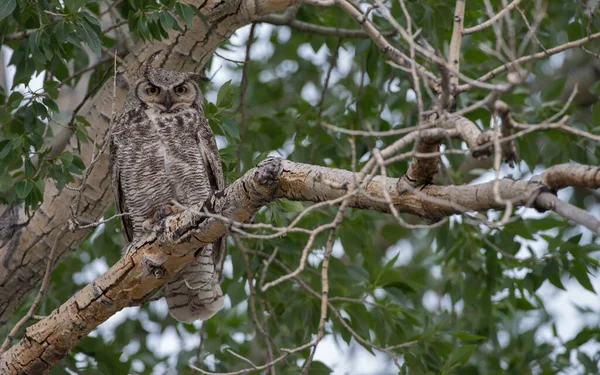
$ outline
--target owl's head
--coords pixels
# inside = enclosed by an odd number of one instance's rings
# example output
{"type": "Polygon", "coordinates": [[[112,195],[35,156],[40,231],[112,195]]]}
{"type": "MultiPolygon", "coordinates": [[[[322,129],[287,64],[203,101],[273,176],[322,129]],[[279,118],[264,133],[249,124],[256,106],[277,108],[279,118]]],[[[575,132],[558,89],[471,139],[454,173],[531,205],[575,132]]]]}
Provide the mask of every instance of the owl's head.
{"type": "Polygon", "coordinates": [[[198,75],[191,73],[181,73],[169,70],[158,68],[150,68],[138,82],[135,88],[136,95],[141,102],[146,104],[150,108],[154,108],[161,112],[176,112],[190,107],[195,103],[201,104],[203,97],[196,81],[198,75]]]}
{"type": "Polygon", "coordinates": [[[146,104],[149,108],[153,108],[160,112],[167,112],[174,113],[193,106],[195,103],[201,105],[203,100],[203,96],[200,90],[197,82],[201,79],[201,75],[194,73],[183,73],[165,69],[152,67],[152,63],[158,55],[158,52],[149,57],[142,67],[141,74],[134,87],[135,95],[141,102],[146,104]]]}

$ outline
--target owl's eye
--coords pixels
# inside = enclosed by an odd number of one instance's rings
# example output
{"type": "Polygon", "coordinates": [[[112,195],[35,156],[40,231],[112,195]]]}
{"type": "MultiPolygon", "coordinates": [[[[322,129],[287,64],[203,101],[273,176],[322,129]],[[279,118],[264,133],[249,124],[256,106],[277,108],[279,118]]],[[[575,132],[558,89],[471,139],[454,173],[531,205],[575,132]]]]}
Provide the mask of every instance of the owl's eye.
{"type": "Polygon", "coordinates": [[[158,94],[160,91],[161,90],[157,87],[155,86],[151,86],[146,89],[146,93],[149,95],[154,96],[158,95],[158,94]]]}
{"type": "Polygon", "coordinates": [[[174,87],[174,89],[175,93],[180,94],[185,94],[187,92],[187,88],[185,86],[181,85],[174,87]]]}

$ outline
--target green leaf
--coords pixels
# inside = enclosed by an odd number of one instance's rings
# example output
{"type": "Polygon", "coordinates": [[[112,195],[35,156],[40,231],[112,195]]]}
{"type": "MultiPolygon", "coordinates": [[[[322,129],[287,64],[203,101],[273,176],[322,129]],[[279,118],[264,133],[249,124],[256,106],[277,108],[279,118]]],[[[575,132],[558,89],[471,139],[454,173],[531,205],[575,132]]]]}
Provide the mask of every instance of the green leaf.
{"type": "Polygon", "coordinates": [[[58,97],[59,93],[58,86],[59,82],[54,81],[50,80],[46,80],[44,83],[44,90],[51,98],[55,99],[58,97]]]}
{"type": "Polygon", "coordinates": [[[71,13],[75,13],[85,4],[85,0],[64,0],[64,3],[66,7],[69,11],[71,13]]]}
{"type": "Polygon", "coordinates": [[[60,110],[56,102],[53,100],[47,97],[42,100],[44,104],[45,105],[55,113],[59,113],[60,111],[60,110]]]}
{"type": "Polygon", "coordinates": [[[128,17],[128,27],[131,32],[137,32],[138,30],[138,28],[139,16],[136,16],[134,12],[131,12],[128,17]]]}
{"type": "Polygon", "coordinates": [[[11,140],[12,146],[13,149],[15,150],[19,148],[23,145],[23,139],[22,137],[18,137],[11,140]]]}
{"type": "Polygon", "coordinates": [[[8,106],[14,109],[16,109],[20,104],[24,98],[23,94],[19,92],[15,91],[9,96],[8,101],[8,106]]]}
{"type": "Polygon", "coordinates": [[[37,117],[39,117],[43,119],[47,119],[48,118],[48,114],[47,109],[44,105],[36,101],[31,103],[31,108],[37,117]]]}
{"type": "Polygon", "coordinates": [[[81,158],[78,156],[74,155],[73,157],[72,164],[73,165],[79,169],[81,171],[85,169],[85,165],[81,158]]]}
{"type": "Polygon", "coordinates": [[[141,38],[145,40],[149,40],[150,38],[150,32],[148,28],[148,24],[147,17],[143,16],[139,18],[137,26],[138,26],[137,31],[141,38]]]}
{"type": "Polygon", "coordinates": [[[96,33],[93,27],[87,22],[83,22],[76,25],[76,29],[79,35],[85,42],[92,51],[94,53],[98,56],[101,56],[102,51],[101,48],[101,42],[99,37],[96,33]]]}
{"type": "Polygon", "coordinates": [[[365,282],[369,280],[369,275],[368,271],[361,267],[357,266],[349,266],[348,268],[348,272],[351,277],[355,280],[359,282],[365,282]]]}
{"type": "Polygon", "coordinates": [[[16,7],[16,0],[3,0],[0,4],[0,21],[5,18],[11,14],[12,14],[16,7]]]}
{"type": "Polygon", "coordinates": [[[156,22],[152,21],[148,23],[148,25],[149,31],[152,36],[153,39],[157,40],[161,40],[163,38],[162,37],[159,26],[160,25],[156,22]]]}
{"type": "Polygon", "coordinates": [[[305,209],[302,203],[297,201],[292,201],[285,199],[281,199],[276,201],[278,202],[277,203],[281,208],[284,212],[301,212],[305,209]]]}
{"type": "Polygon", "coordinates": [[[216,106],[219,108],[230,108],[233,101],[233,94],[231,88],[231,80],[230,80],[226,82],[221,86],[217,95],[217,99],[216,106]]]}
{"type": "Polygon", "coordinates": [[[468,345],[464,346],[461,346],[457,348],[451,353],[450,357],[444,366],[442,373],[447,374],[454,368],[461,365],[466,364],[473,353],[477,346],[475,345],[468,345]]]}
{"type": "Polygon", "coordinates": [[[548,280],[555,286],[560,289],[566,290],[561,280],[560,276],[560,267],[558,261],[554,259],[549,260],[544,269],[543,272],[544,275],[547,275],[548,280]]]}
{"type": "Polygon", "coordinates": [[[179,17],[189,29],[193,26],[193,18],[195,13],[193,8],[189,5],[184,3],[178,3],[175,5],[175,9],[179,17]]]}
{"type": "Polygon", "coordinates": [[[583,352],[579,352],[577,358],[581,364],[585,367],[589,374],[590,373],[598,373],[598,366],[596,362],[591,360],[589,356],[588,356],[583,352]]]}
{"type": "Polygon", "coordinates": [[[576,260],[573,262],[573,266],[570,271],[573,276],[577,279],[581,286],[595,294],[596,293],[590,281],[588,274],[588,270],[585,264],[581,261],[576,260]]]}
{"type": "Polygon", "coordinates": [[[170,13],[166,12],[163,12],[159,13],[159,20],[161,24],[165,30],[169,30],[173,28],[173,24],[174,26],[176,24],[176,20],[172,17],[170,13]]]}
{"type": "Polygon", "coordinates": [[[33,164],[30,159],[26,159],[25,162],[25,175],[27,178],[31,178],[35,173],[35,168],[33,164]]]}
{"type": "Polygon", "coordinates": [[[28,180],[24,180],[26,181],[19,181],[16,185],[16,190],[17,196],[19,199],[23,199],[27,197],[30,193],[33,188],[34,184],[34,183],[28,180]]]}
{"type": "Polygon", "coordinates": [[[474,335],[463,331],[459,332],[456,332],[452,334],[455,337],[464,342],[478,341],[487,340],[487,337],[478,335],[474,335]]]}
{"type": "Polygon", "coordinates": [[[596,126],[600,126],[600,101],[599,101],[595,103],[593,109],[593,125],[596,126]]]}
{"type": "Polygon", "coordinates": [[[68,168],[71,164],[73,161],[74,157],[72,153],[68,151],[64,151],[59,157],[64,166],[64,168],[68,168]]]}
{"type": "Polygon", "coordinates": [[[308,373],[310,374],[321,375],[328,375],[332,373],[333,371],[327,366],[323,363],[319,361],[313,361],[310,366],[308,373]]]}
{"type": "Polygon", "coordinates": [[[239,140],[240,138],[239,128],[237,124],[232,120],[228,118],[227,119],[223,119],[222,124],[222,126],[224,130],[227,134],[228,135],[235,140],[239,140]]]}
{"type": "Polygon", "coordinates": [[[13,146],[13,142],[10,140],[2,140],[4,141],[0,141],[0,159],[4,159],[5,157],[9,155],[10,151],[11,151],[13,146]]]}

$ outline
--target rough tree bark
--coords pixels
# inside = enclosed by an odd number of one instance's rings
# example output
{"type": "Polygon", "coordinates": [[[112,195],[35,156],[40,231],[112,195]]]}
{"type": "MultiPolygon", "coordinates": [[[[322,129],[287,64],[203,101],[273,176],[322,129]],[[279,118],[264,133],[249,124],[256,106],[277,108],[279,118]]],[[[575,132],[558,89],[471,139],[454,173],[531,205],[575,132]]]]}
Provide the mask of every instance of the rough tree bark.
{"type": "MultiPolygon", "coordinates": [[[[88,285],[48,316],[26,330],[25,337],[0,357],[0,374],[45,374],[93,329],[124,307],[144,304],[171,277],[193,259],[196,249],[224,235],[232,224],[247,222],[262,206],[276,198],[316,202],[337,200],[355,191],[348,202],[349,206],[390,213],[390,207],[385,198],[384,189],[388,192],[392,204],[399,211],[427,217],[434,211],[441,217],[466,211],[475,211],[505,207],[493,194],[495,181],[477,185],[447,186],[428,186],[418,192],[399,192],[398,179],[375,176],[360,190],[355,190],[351,181],[356,181],[357,175],[348,171],[297,163],[277,158],[271,158],[264,161],[222,192],[218,192],[203,206],[196,206],[178,215],[170,216],[156,226],[156,232],[129,246],[125,256],[105,273],[88,285]],[[423,199],[424,195],[434,200],[423,199]]],[[[538,207],[547,205],[547,197],[552,195],[544,192],[571,186],[600,188],[600,167],[572,164],[552,167],[530,181],[499,180],[502,200],[511,200],[515,206],[532,205],[538,207]]]]}
{"type": "MultiPolygon", "coordinates": [[[[59,192],[53,184],[47,183],[43,204],[29,221],[19,206],[7,207],[0,216],[0,326],[6,324],[18,305],[43,278],[48,256],[55,240],[59,237],[53,269],[72,252],[90,231],[80,230],[58,236],[66,224],[71,214],[69,207],[77,192],[65,189],[59,192]]],[[[171,30],[169,39],[152,43],[139,42],[125,60],[126,64],[124,68],[129,75],[133,76],[145,58],[156,51],[161,50],[162,67],[184,71],[199,71],[204,67],[217,47],[239,28],[262,16],[295,4],[298,0],[206,0],[195,0],[188,3],[200,8],[207,17],[206,23],[196,18],[192,28],[185,28],[182,34],[171,30]]],[[[82,197],[79,218],[82,222],[95,222],[113,202],[108,175],[108,155],[103,155],[95,165],[88,179],[87,187],[82,197]]],[[[112,113],[113,89],[112,80],[108,80],[80,112],[90,122],[89,135],[94,139],[101,140],[108,129],[112,113]]],[[[52,141],[53,152],[62,151],[72,135],[71,130],[65,130],[52,141]]],[[[126,88],[116,87],[117,114],[121,109],[126,95],[126,88]]],[[[90,160],[93,150],[93,144],[83,144],[80,156],[86,162],[90,160]]]]}

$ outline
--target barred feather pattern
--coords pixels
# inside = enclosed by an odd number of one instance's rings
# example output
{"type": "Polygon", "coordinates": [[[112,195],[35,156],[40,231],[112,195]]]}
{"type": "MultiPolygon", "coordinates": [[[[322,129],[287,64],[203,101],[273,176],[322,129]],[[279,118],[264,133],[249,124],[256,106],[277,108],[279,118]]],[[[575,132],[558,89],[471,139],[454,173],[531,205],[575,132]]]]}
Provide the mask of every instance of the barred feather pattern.
{"type": "Polygon", "coordinates": [[[181,272],[177,278],[168,282],[165,292],[166,298],[171,315],[181,322],[190,322],[196,319],[206,320],[212,316],[222,308],[224,303],[223,295],[218,281],[212,254],[212,244],[202,249],[202,254],[196,258],[195,262],[189,265],[181,272]]]}
{"type": "MultiPolygon", "coordinates": [[[[187,105],[180,105],[177,111],[169,112],[140,100],[136,87],[132,87],[123,113],[117,121],[113,130],[110,154],[111,177],[118,211],[130,213],[122,217],[123,230],[128,241],[135,241],[144,235],[143,223],[157,212],[174,201],[186,207],[205,201],[214,190],[224,189],[224,181],[218,152],[213,134],[204,115],[199,90],[194,82],[193,87],[199,94],[187,105]]],[[[224,254],[224,240],[220,239],[214,243],[198,250],[196,260],[168,281],[164,292],[171,315],[181,322],[191,322],[198,319],[207,320],[223,307],[223,294],[219,284],[220,275],[216,268],[224,254]]],[[[163,78],[167,75],[185,75],[161,69],[154,69],[162,74],[151,83],[165,90],[169,90],[168,83],[180,85],[179,76],[163,78]]]]}

